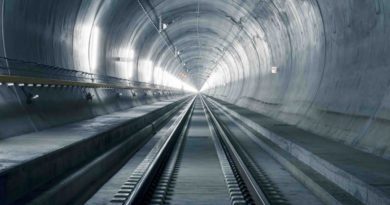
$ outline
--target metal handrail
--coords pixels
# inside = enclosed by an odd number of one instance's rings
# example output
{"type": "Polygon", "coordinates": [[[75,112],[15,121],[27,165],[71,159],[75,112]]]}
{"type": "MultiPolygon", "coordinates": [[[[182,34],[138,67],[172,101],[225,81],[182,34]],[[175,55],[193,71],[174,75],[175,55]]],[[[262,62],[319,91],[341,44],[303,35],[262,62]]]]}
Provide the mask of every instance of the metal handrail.
{"type": "Polygon", "coordinates": [[[90,73],[78,70],[65,68],[22,60],[0,57],[0,83],[6,83],[45,84],[56,85],[75,86],[97,88],[108,88],[131,89],[161,90],[180,90],[175,88],[137,81],[133,81],[116,77],[90,73]]]}
{"type": "Polygon", "coordinates": [[[43,78],[32,77],[18,76],[14,76],[0,75],[0,82],[8,84],[8,83],[19,84],[25,84],[40,85],[69,86],[81,87],[94,88],[102,88],[125,89],[132,89],[155,90],[175,90],[171,88],[164,88],[164,89],[156,87],[133,86],[120,84],[99,83],[85,82],[66,80],[49,79],[43,78]]]}

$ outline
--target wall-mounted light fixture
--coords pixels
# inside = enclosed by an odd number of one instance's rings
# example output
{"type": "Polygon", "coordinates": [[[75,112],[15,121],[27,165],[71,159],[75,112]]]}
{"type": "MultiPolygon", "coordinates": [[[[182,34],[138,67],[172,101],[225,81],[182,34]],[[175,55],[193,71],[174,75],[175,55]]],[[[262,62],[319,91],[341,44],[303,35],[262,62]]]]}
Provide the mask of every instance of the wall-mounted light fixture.
{"type": "Polygon", "coordinates": [[[159,20],[159,32],[161,32],[166,29],[167,29],[168,25],[167,23],[163,23],[162,18],[160,15],[159,20]]]}
{"type": "Polygon", "coordinates": [[[278,67],[274,66],[272,66],[271,69],[271,73],[274,74],[278,73],[278,67]]]}
{"type": "Polygon", "coordinates": [[[38,99],[39,97],[39,95],[38,94],[28,93],[26,95],[26,104],[32,104],[34,100],[38,99]]]}
{"type": "Polygon", "coordinates": [[[168,26],[168,24],[164,23],[162,25],[162,29],[165,30],[168,26]]]}

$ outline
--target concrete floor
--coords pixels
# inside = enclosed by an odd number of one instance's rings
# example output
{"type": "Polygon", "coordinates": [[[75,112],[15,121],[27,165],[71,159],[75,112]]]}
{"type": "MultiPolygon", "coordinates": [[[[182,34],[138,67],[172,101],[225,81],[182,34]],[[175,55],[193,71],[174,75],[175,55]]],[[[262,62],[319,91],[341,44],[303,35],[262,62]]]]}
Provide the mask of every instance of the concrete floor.
{"type": "Polygon", "coordinates": [[[217,101],[225,106],[224,110],[229,113],[235,116],[249,127],[255,130],[284,150],[321,174],[337,185],[365,203],[370,204],[385,203],[390,202],[390,164],[387,160],[369,153],[356,149],[346,145],[303,130],[291,125],[284,124],[279,121],[241,107],[236,106],[222,101],[217,101]]]}
{"type": "Polygon", "coordinates": [[[92,119],[56,127],[55,128],[47,129],[43,131],[31,133],[0,140],[0,172],[3,170],[9,169],[20,164],[25,163],[41,156],[71,145],[77,142],[91,138],[105,131],[109,130],[122,124],[141,117],[146,114],[163,107],[176,101],[176,100],[158,102],[151,105],[138,106],[125,111],[113,113],[108,115],[100,116],[92,119]]]}

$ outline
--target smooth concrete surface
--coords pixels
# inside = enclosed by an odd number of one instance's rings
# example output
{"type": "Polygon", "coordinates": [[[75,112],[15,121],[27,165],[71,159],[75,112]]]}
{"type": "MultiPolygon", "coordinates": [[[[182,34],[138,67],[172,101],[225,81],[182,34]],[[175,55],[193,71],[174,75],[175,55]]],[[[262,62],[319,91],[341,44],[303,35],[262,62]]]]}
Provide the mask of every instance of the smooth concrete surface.
{"type": "Polygon", "coordinates": [[[0,139],[7,138],[33,132],[41,131],[50,128],[92,118],[103,115],[109,114],[113,112],[124,111],[130,108],[142,105],[155,103],[159,101],[177,98],[178,96],[167,95],[161,96],[153,96],[149,90],[147,96],[144,96],[144,91],[138,90],[134,91],[122,89],[98,89],[74,87],[61,88],[27,87],[14,86],[8,87],[3,83],[0,87],[0,98],[4,99],[0,101],[0,139]],[[26,104],[27,93],[32,93],[40,97],[36,99],[30,104],[26,104]],[[90,101],[86,101],[86,93],[90,92],[94,98],[90,101]],[[133,92],[138,94],[133,97],[133,92]],[[118,97],[119,92],[123,96],[118,97]]]}
{"type": "Polygon", "coordinates": [[[390,100],[389,90],[390,70],[390,43],[387,39],[390,34],[390,2],[386,0],[304,0],[266,0],[264,1],[231,1],[240,5],[246,14],[242,15],[223,9],[229,6],[218,7],[230,14],[237,23],[237,31],[243,25],[243,32],[232,31],[232,35],[237,34],[237,38],[219,62],[205,84],[205,92],[218,98],[306,130],[390,160],[389,110],[390,100]],[[276,73],[271,72],[273,67],[277,68],[276,73]]]}
{"type": "Polygon", "coordinates": [[[119,126],[132,120],[138,119],[147,114],[162,108],[177,101],[177,99],[171,100],[157,102],[150,105],[139,106],[125,111],[112,113],[107,115],[99,116],[92,119],[44,130],[45,131],[35,132],[1,140],[0,147],[0,172],[3,172],[22,163],[25,163],[51,152],[58,150],[70,145],[90,138],[119,126]]]}
{"type": "Polygon", "coordinates": [[[196,98],[195,107],[189,126],[188,132],[184,144],[181,162],[179,168],[175,181],[172,194],[168,203],[173,205],[194,204],[226,205],[231,203],[229,194],[219,160],[211,137],[211,133],[208,126],[206,117],[199,98],[196,98]]]}
{"type": "Polygon", "coordinates": [[[309,166],[314,169],[361,201],[366,204],[388,204],[390,200],[390,163],[386,160],[376,156],[347,146],[309,132],[303,130],[293,126],[291,126],[241,107],[218,100],[212,102],[217,103],[223,106],[218,106],[235,117],[243,122],[248,126],[261,134],[281,148],[309,166]]]}

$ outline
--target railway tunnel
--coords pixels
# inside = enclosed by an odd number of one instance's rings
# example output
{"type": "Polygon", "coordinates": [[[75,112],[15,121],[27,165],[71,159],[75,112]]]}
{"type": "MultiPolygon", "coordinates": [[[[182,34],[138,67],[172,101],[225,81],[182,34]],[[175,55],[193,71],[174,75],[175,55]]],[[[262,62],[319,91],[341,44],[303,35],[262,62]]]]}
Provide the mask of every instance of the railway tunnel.
{"type": "Polygon", "coordinates": [[[384,0],[94,0],[0,0],[1,35],[0,42],[0,205],[29,204],[86,204],[90,205],[113,204],[119,205],[140,204],[365,204],[373,205],[390,204],[390,91],[390,2],[384,0]]]}

